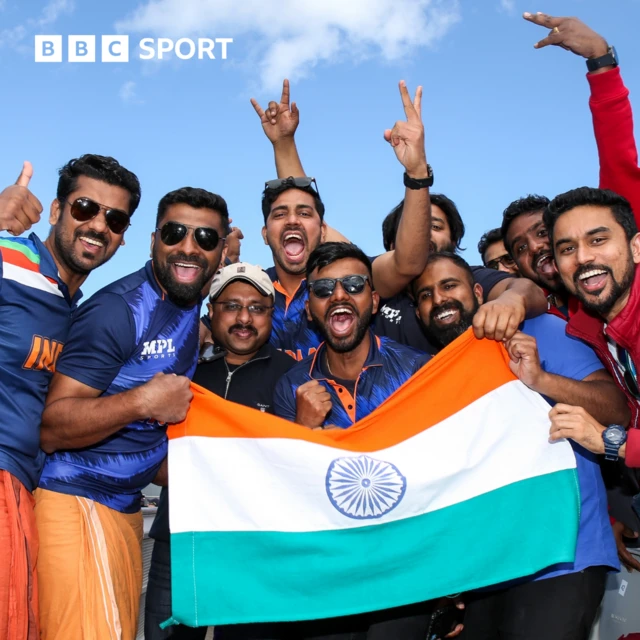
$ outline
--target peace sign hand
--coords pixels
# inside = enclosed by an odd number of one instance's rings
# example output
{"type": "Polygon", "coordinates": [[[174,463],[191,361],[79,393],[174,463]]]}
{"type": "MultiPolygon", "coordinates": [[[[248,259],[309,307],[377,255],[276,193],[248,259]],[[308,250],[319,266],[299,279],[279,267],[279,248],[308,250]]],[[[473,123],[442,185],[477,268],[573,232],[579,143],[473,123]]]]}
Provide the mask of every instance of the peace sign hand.
{"type": "Polygon", "coordinates": [[[256,100],[252,98],[251,103],[260,118],[264,131],[268,138],[274,145],[286,138],[293,138],[299,123],[299,111],[295,102],[290,103],[290,91],[289,82],[286,78],[283,82],[283,89],[279,104],[274,101],[270,101],[266,112],[262,109],[256,100]]]}
{"type": "Polygon", "coordinates": [[[399,85],[400,93],[407,121],[397,121],[392,129],[386,129],[384,133],[385,140],[391,144],[398,159],[405,169],[409,177],[416,179],[428,178],[428,173],[424,141],[424,129],[421,117],[422,86],[418,86],[413,102],[411,99],[405,81],[400,81],[399,85]]]}

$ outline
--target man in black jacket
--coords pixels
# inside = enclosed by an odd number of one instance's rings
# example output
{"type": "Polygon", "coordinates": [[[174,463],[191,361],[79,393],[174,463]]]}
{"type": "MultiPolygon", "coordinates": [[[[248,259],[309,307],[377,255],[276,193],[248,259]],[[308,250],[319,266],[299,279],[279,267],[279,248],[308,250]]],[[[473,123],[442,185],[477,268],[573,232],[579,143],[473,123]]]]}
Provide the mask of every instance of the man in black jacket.
{"type": "MultiPolygon", "coordinates": [[[[192,381],[225,399],[273,414],[273,393],[277,381],[296,361],[273,347],[268,342],[271,331],[274,299],[274,287],[268,275],[258,266],[245,263],[236,263],[225,267],[217,273],[210,287],[209,315],[212,335],[215,345],[206,345],[192,381]]],[[[145,611],[145,639],[150,640],[204,640],[207,628],[192,628],[180,625],[161,630],[159,624],[171,617],[171,585],[168,504],[168,493],[166,487],[162,491],[158,511],[149,536],[155,540],[147,588],[145,611]]]]}

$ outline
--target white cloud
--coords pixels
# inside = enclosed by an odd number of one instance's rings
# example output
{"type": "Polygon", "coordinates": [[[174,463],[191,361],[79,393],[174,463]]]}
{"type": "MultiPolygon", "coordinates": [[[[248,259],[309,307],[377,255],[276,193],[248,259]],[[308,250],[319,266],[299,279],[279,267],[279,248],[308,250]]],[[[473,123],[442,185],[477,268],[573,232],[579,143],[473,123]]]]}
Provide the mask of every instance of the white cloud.
{"type": "MultiPolygon", "coordinates": [[[[14,48],[20,45],[27,36],[32,33],[37,34],[42,29],[51,25],[56,22],[61,15],[71,13],[74,7],[73,0],[51,0],[45,6],[36,18],[30,18],[23,24],[0,31],[0,47],[7,46],[14,48]]],[[[3,0],[0,0],[0,9],[3,4],[3,0]]]]}
{"type": "Polygon", "coordinates": [[[277,4],[255,0],[147,0],[128,17],[115,25],[120,32],[172,37],[233,37],[235,42],[229,46],[229,58],[233,59],[233,50],[242,42],[244,51],[253,49],[259,57],[258,68],[264,89],[274,90],[281,86],[282,78],[298,79],[307,75],[314,66],[321,62],[334,63],[353,59],[360,60],[376,57],[393,60],[410,55],[421,47],[428,47],[444,37],[452,26],[460,19],[459,0],[306,0],[281,0],[277,4]]]}
{"type": "Polygon", "coordinates": [[[500,0],[500,6],[502,10],[510,14],[514,14],[516,9],[515,4],[515,0],[500,0]]]}
{"type": "Polygon", "coordinates": [[[138,98],[136,87],[136,83],[133,81],[126,81],[121,87],[119,91],[119,96],[123,102],[130,104],[141,104],[144,102],[138,98]]]}

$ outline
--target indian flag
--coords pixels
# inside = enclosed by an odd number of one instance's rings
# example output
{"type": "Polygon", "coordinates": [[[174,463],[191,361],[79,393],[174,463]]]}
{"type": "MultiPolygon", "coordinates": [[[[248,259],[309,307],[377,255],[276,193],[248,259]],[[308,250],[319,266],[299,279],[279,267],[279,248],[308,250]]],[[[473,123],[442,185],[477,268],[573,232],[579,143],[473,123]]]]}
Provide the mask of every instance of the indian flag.
{"type": "Polygon", "coordinates": [[[398,390],[372,414],[348,430],[311,430],[227,401],[194,385],[195,396],[186,421],[169,429],[170,518],[173,606],[173,621],[195,626],[235,623],[307,620],[361,613],[423,601],[527,576],[556,563],[574,561],[579,516],[579,498],[574,455],[568,442],[549,444],[548,404],[511,375],[504,347],[492,341],[478,341],[468,331],[398,390]]]}

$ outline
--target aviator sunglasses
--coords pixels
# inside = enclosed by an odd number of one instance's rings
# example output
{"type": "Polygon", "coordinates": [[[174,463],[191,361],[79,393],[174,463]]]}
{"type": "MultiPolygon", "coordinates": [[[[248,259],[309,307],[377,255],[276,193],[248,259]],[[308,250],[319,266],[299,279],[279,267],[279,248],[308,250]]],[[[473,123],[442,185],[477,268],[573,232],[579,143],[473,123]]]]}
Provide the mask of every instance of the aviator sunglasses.
{"type": "Polygon", "coordinates": [[[309,286],[313,293],[318,298],[328,298],[333,294],[338,282],[340,282],[345,292],[350,295],[360,294],[364,289],[366,284],[369,280],[369,277],[365,275],[351,275],[338,278],[322,278],[309,282],[309,286]]]}
{"type": "Polygon", "coordinates": [[[276,190],[284,186],[302,188],[302,189],[311,187],[319,198],[319,193],[316,180],[312,177],[308,177],[291,177],[280,179],[276,179],[265,182],[265,190],[276,190]]]}
{"type": "Polygon", "coordinates": [[[130,215],[124,211],[117,209],[109,208],[86,197],[81,197],[72,202],[67,201],[70,205],[70,212],[72,217],[77,221],[82,222],[86,222],[94,218],[103,210],[108,228],[115,234],[120,235],[130,226],[130,215]]]}
{"type": "Polygon", "coordinates": [[[221,240],[226,241],[225,237],[221,238],[215,229],[208,227],[195,227],[176,222],[170,221],[165,223],[162,227],[155,229],[160,232],[160,236],[163,243],[168,246],[172,246],[178,244],[186,237],[189,230],[193,230],[195,240],[200,247],[205,251],[213,251],[217,246],[221,240]]]}

